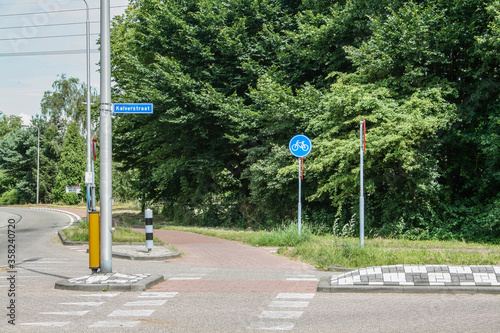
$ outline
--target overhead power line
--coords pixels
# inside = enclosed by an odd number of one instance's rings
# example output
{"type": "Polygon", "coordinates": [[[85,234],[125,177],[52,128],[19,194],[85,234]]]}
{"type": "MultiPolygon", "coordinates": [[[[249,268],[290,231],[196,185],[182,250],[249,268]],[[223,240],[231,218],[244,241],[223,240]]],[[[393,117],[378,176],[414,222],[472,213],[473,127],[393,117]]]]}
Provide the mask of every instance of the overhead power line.
{"type": "MultiPolygon", "coordinates": [[[[31,15],[43,14],[54,13],[70,12],[81,11],[86,11],[86,9],[65,9],[67,10],[63,10],[43,11],[36,12],[22,13],[4,14],[0,14],[0,17],[14,16],[31,15]]],[[[112,6],[109,8],[126,8],[129,6],[112,6]]],[[[94,7],[96,8],[89,8],[89,10],[97,10],[101,9],[98,7],[94,7]]]]}
{"type": "MultiPolygon", "coordinates": [[[[1,3],[0,6],[4,6],[23,5],[35,5],[41,3],[38,1],[22,1],[12,0],[12,2],[10,3],[5,3],[5,0],[4,1],[4,3],[1,3]]],[[[63,3],[67,4],[71,3],[75,3],[75,1],[62,1],[58,0],[58,3],[63,3]]]]}
{"type": "MultiPolygon", "coordinates": [[[[85,22],[69,22],[67,23],[59,23],[49,24],[45,24],[35,25],[37,24],[30,25],[18,26],[0,27],[0,30],[11,29],[17,29],[30,28],[37,27],[35,28],[46,27],[62,26],[69,25],[83,25],[87,23],[85,22]]],[[[100,23],[100,21],[90,21],[89,23],[91,24],[100,23]]]]}
{"type": "MultiPolygon", "coordinates": [[[[67,35],[56,35],[42,36],[26,37],[22,37],[10,38],[0,39],[0,41],[11,41],[18,40],[33,39],[37,39],[56,38],[73,37],[77,37],[86,36],[86,34],[69,34],[67,35]]],[[[95,36],[100,34],[99,33],[92,33],[91,36],[95,36]]]]}
{"type": "MultiPolygon", "coordinates": [[[[0,53],[0,57],[8,57],[29,56],[34,56],[55,55],[63,55],[78,54],[82,54],[86,53],[86,52],[85,48],[81,50],[66,50],[50,51],[46,51],[24,52],[4,53],[0,53]]],[[[100,51],[97,49],[92,49],[91,48],[90,53],[97,53],[100,51]]]]}

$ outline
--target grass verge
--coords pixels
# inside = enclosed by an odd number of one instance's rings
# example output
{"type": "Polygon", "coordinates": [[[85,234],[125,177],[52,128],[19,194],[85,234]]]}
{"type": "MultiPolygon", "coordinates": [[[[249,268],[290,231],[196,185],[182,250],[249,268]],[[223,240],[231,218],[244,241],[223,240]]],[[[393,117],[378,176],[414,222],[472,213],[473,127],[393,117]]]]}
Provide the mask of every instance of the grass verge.
{"type": "MultiPolygon", "coordinates": [[[[401,239],[365,239],[365,246],[361,250],[358,238],[338,238],[330,236],[314,236],[305,223],[299,238],[297,230],[297,224],[279,226],[272,231],[250,231],[209,228],[170,226],[161,214],[157,214],[154,218],[155,229],[163,228],[167,229],[193,232],[224,239],[231,240],[256,246],[265,246],[280,247],[278,252],[283,255],[306,262],[321,268],[334,266],[338,267],[355,268],[386,265],[403,264],[470,265],[500,265],[500,245],[469,243],[454,241],[413,241],[401,239]]],[[[136,225],[144,225],[144,218],[136,207],[125,205],[113,208],[113,219],[116,227],[113,236],[113,242],[145,242],[145,236],[141,233],[133,231],[129,226],[136,225]]],[[[88,227],[82,224],[82,228],[78,227],[67,228],[63,230],[69,239],[84,241],[88,241],[88,227]]]]}
{"type": "MultiPolygon", "coordinates": [[[[112,236],[112,242],[123,243],[145,242],[145,235],[140,232],[134,230],[130,227],[119,226],[113,229],[112,236]]],[[[78,225],[66,228],[62,230],[68,240],[77,241],[88,242],[88,225],[86,220],[82,220],[78,225]]],[[[164,243],[156,237],[153,237],[154,242],[159,242],[164,243]]]]}
{"type": "Polygon", "coordinates": [[[302,229],[302,235],[298,238],[297,225],[292,223],[288,228],[283,226],[270,232],[264,231],[242,231],[188,227],[164,227],[165,229],[187,231],[240,242],[256,246],[278,246],[280,254],[306,262],[320,268],[335,267],[356,268],[400,264],[408,264],[423,265],[427,264],[444,265],[500,265],[500,246],[459,242],[439,241],[415,241],[392,239],[365,239],[365,246],[361,249],[357,238],[338,238],[330,236],[321,236],[313,235],[306,227],[302,229]]]}

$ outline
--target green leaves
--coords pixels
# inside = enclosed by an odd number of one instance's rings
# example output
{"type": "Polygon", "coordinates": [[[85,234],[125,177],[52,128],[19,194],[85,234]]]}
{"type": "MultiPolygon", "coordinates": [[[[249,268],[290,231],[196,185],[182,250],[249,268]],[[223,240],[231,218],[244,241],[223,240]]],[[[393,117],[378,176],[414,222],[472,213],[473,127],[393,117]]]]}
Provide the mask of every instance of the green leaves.
{"type": "Polygon", "coordinates": [[[60,159],[58,172],[53,191],[53,201],[62,201],[67,204],[76,204],[78,201],[78,195],[71,193],[65,193],[65,186],[75,186],[81,184],[83,196],[85,192],[84,179],[86,160],[85,140],[78,132],[77,126],[75,122],[71,122],[69,125],[65,136],[60,159]]]}
{"type": "Polygon", "coordinates": [[[312,138],[314,149],[306,159],[304,192],[310,215],[337,223],[338,230],[352,222],[357,211],[359,187],[359,122],[365,118],[368,125],[365,161],[368,227],[386,234],[457,235],[461,215],[442,208],[472,197],[493,213],[496,201],[488,195],[500,190],[498,147],[498,0],[382,1],[378,0],[329,2],[317,1],[188,0],[178,1],[136,0],[123,17],[116,19],[112,35],[112,61],[116,100],[127,102],[153,102],[156,114],[145,116],[118,116],[114,122],[115,158],[123,163],[122,169],[137,170],[137,191],[142,191],[145,198],[166,202],[169,212],[188,221],[247,224],[269,226],[295,215],[296,186],[295,181],[296,163],[287,150],[287,143],[294,134],[303,133],[312,138]]]}

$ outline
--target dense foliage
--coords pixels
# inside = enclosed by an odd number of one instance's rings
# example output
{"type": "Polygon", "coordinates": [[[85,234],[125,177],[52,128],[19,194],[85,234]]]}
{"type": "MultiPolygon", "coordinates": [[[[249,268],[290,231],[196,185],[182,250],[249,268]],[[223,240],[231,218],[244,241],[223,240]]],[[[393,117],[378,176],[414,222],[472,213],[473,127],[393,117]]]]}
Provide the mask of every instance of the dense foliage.
{"type": "MultiPolygon", "coordinates": [[[[81,143],[84,139],[82,135],[86,133],[85,119],[86,107],[83,103],[85,101],[86,87],[79,79],[67,77],[63,73],[52,85],[53,91],[46,91],[41,102],[42,114],[32,118],[28,128],[21,129],[21,118],[14,116],[6,116],[0,113],[0,149],[2,153],[0,159],[0,204],[34,203],[36,199],[36,185],[38,134],[40,134],[39,193],[39,203],[45,203],[63,201],[70,203],[80,201],[83,196],[75,197],[70,200],[65,200],[65,185],[76,185],[83,182],[83,174],[73,177],[62,177],[62,173],[78,173],[85,169],[86,151],[81,149],[81,143]],[[71,142],[64,147],[64,140],[71,122],[75,123],[70,134],[73,138],[71,142]],[[56,185],[56,181],[70,181],[64,184],[60,183],[56,185]],[[77,155],[77,158],[66,159],[70,155],[77,155]]],[[[96,134],[98,111],[98,96],[94,93],[92,97],[92,105],[93,133],[96,134]]]]}
{"type": "MultiPolygon", "coordinates": [[[[113,174],[114,196],[118,199],[135,199],[160,204],[168,217],[184,223],[239,227],[270,228],[297,217],[298,161],[288,152],[288,142],[295,134],[307,134],[313,141],[312,153],[305,158],[303,189],[304,218],[313,230],[353,236],[357,233],[359,194],[359,123],[367,120],[365,163],[366,226],[368,235],[498,241],[500,234],[500,86],[499,78],[500,0],[302,0],[131,0],[125,15],[115,18],[112,29],[112,49],[113,102],[154,102],[154,115],[119,115],[113,119],[114,170],[113,174]]],[[[78,80],[62,76],[42,99],[42,118],[32,120],[42,131],[41,196],[47,201],[58,199],[53,189],[62,170],[63,139],[70,122],[75,120],[80,133],[84,135],[82,87],[78,80]]],[[[0,190],[7,198],[29,201],[34,196],[24,184],[33,183],[33,131],[22,131],[4,118],[0,119],[0,190]],[[12,132],[4,131],[6,123],[12,132]]],[[[97,127],[98,106],[93,106],[94,123],[97,127]]]]}
{"type": "Polygon", "coordinates": [[[492,0],[368,1],[204,0],[134,0],[124,16],[116,19],[112,33],[113,73],[117,101],[154,102],[156,114],[149,116],[121,116],[114,121],[115,155],[124,170],[136,170],[138,175],[135,185],[146,199],[164,203],[166,214],[183,222],[266,227],[296,217],[297,187],[297,162],[288,151],[287,142],[294,134],[303,133],[312,138],[314,150],[305,160],[304,188],[306,217],[314,228],[341,232],[357,218],[359,190],[359,121],[367,119],[366,181],[367,225],[370,234],[396,235],[417,238],[456,238],[493,240],[500,235],[500,178],[499,151],[500,117],[498,53],[500,2],[492,0]]]}

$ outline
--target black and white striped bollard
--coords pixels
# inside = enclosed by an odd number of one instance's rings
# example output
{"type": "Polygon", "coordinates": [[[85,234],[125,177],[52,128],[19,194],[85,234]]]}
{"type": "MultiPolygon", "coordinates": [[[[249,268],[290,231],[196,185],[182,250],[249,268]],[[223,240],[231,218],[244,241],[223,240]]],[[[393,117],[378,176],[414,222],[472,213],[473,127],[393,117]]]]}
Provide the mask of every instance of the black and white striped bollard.
{"type": "Polygon", "coordinates": [[[146,211],[145,209],[145,228],[146,242],[146,246],[148,250],[148,253],[151,253],[153,246],[153,213],[151,209],[147,209],[146,211]]]}

